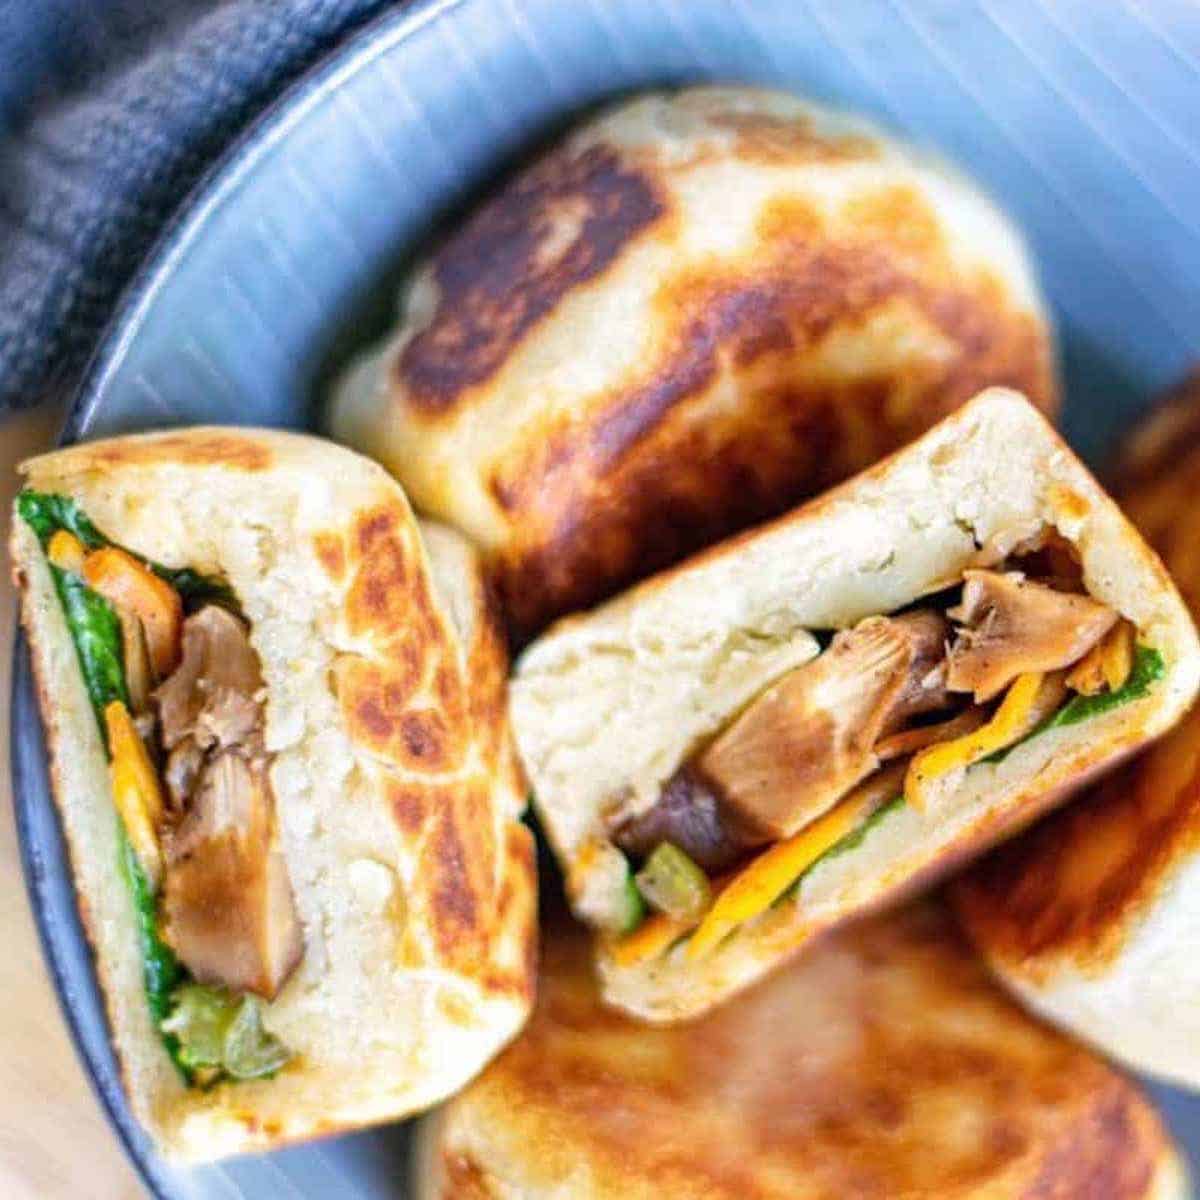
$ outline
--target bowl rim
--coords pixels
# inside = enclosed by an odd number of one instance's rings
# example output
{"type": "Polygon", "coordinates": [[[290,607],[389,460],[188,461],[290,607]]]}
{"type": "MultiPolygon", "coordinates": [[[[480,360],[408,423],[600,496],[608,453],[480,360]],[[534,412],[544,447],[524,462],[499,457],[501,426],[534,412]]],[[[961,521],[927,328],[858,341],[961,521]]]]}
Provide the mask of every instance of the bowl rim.
{"type": "Polygon", "coordinates": [[[342,82],[446,14],[473,4],[478,0],[399,0],[399,4],[375,16],[300,74],[225,147],[186,192],[122,290],[72,392],[59,439],[60,446],[76,441],[84,424],[91,418],[158,293],[188,249],[203,233],[210,217],[275,146],[342,82]]]}
{"type": "MultiPolygon", "coordinates": [[[[189,247],[205,232],[209,219],[267,154],[342,83],[443,16],[478,0],[409,0],[372,17],[294,79],[240,131],[188,189],[123,288],[72,393],[56,445],[63,446],[76,441],[97,410],[128,349],[160,291],[189,247]]],[[[118,1073],[120,1099],[100,1082],[112,1076],[109,1066],[90,1051],[66,981],[70,969],[57,943],[64,933],[53,929],[46,898],[50,883],[37,859],[30,818],[35,799],[20,743],[22,733],[37,717],[25,635],[17,617],[11,653],[9,769],[13,796],[13,813],[23,879],[42,954],[71,1041],[89,1084],[142,1184],[156,1200],[171,1200],[160,1179],[160,1160],[127,1107],[118,1073]]],[[[67,938],[80,934],[77,908],[67,938]]]]}

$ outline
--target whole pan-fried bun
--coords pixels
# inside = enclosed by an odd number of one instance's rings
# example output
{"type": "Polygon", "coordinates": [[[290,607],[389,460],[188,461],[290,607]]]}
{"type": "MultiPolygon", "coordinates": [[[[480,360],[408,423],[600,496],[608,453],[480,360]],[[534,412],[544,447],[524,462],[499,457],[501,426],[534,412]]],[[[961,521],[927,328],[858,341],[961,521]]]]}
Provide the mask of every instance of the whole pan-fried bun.
{"type": "MultiPolygon", "coordinates": [[[[1173,732],[1069,807],[980,863],[954,890],[958,911],[995,970],[1033,1008],[1130,1065],[1192,1088],[1200,1088],[1200,869],[1200,708],[1194,708],[1173,732]]],[[[1200,612],[1200,515],[1194,502],[1200,482],[1200,374],[1181,386],[1133,437],[1121,461],[1116,494],[1135,523],[1160,553],[1194,612],[1200,612]]]]}
{"type": "MultiPolygon", "coordinates": [[[[818,932],[929,880],[1022,828],[1081,785],[1178,721],[1194,696],[1200,676],[1200,649],[1189,613],[1157,557],[1037,411],[1017,394],[994,388],[966,404],[915,443],[828,494],[655,577],[590,613],[562,621],[527,648],[515,667],[510,704],[516,738],[543,826],[562,864],[575,914],[596,927],[599,967],[607,1001],[649,1020],[664,1021],[698,1015],[785,960],[818,932]],[[749,795],[783,792],[784,807],[808,804],[823,778],[770,787],[782,771],[800,771],[871,679],[855,671],[838,687],[819,681],[810,693],[817,717],[781,698],[807,680],[832,680],[847,632],[900,628],[914,605],[934,617],[972,566],[989,561],[1010,583],[1037,566],[1005,555],[1031,537],[1074,565],[1081,590],[1120,621],[1143,662],[1157,659],[1159,671],[1117,699],[1072,700],[1072,719],[1060,721],[1055,698],[1040,716],[1034,703],[1054,676],[1021,676],[1000,707],[973,710],[989,727],[913,758],[899,780],[878,769],[879,796],[837,788],[817,809],[792,813],[788,827],[748,843],[751,856],[706,869],[715,900],[695,935],[667,909],[631,937],[630,873],[658,841],[684,846],[710,818],[704,783],[731,838],[745,827],[727,776],[713,776],[714,753],[775,704],[775,746],[769,759],[751,744],[751,771],[737,779],[749,795]],[[628,830],[645,827],[651,815],[675,823],[634,845],[628,830]],[[679,818],[677,788],[691,780],[686,821],[679,818]],[[1011,718],[1012,734],[988,741],[1011,718]]],[[[959,632],[948,654],[977,636],[959,632]]],[[[941,669],[919,670],[922,686],[941,669]]]]}
{"type": "Polygon", "coordinates": [[[300,434],[196,427],[79,445],[29,461],[21,467],[28,487],[72,498],[105,537],[167,567],[192,569],[228,582],[246,619],[265,683],[265,739],[280,842],[303,932],[304,958],[276,997],[265,1005],[265,1023],[296,1055],[273,1077],[188,1089],[177,1074],[148,1012],[133,902],[118,867],[118,827],[104,749],[45,556],[29,524],[14,515],[12,550],[51,760],[52,786],[68,842],[74,879],[131,1108],[165,1154],[189,1160],[209,1159],[398,1117],[425,1108],[462,1086],[521,1026],[532,1002],[535,883],[531,838],[518,819],[524,798],[505,713],[506,657],[473,551],[449,529],[418,525],[400,488],[382,468],[337,445],[300,434]]]}
{"type": "Polygon", "coordinates": [[[349,372],[329,415],[334,435],[380,460],[400,478],[417,508],[462,529],[485,551],[514,624],[526,633],[838,482],[915,437],[988,384],[1012,385],[1051,415],[1058,406],[1051,331],[1021,239],[1004,215],[968,181],[936,158],[902,145],[869,124],[778,91],[724,85],[642,95],[592,118],[479,207],[411,277],[395,337],[349,372]]]}
{"type": "Polygon", "coordinates": [[[547,929],[537,1008],[526,1031],[461,1094],[421,1123],[413,1184],[417,1200],[495,1200],[570,1197],[574,1200],[848,1200],[960,1200],[1006,1197],[1182,1198],[1188,1194],[1184,1169],[1158,1117],[1134,1084],[1086,1050],[1028,1017],[994,985],[940,908],[923,905],[862,923],[822,941],[809,955],[723,1009],[694,1023],[664,1029],[642,1026],[603,1007],[590,974],[585,940],[560,928],[547,929]]]}

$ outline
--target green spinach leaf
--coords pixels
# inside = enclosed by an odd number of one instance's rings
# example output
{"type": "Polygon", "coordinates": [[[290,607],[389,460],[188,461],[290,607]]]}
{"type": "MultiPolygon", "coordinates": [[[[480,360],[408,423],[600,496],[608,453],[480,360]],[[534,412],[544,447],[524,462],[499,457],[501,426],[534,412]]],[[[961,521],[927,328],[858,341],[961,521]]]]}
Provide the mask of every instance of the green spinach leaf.
{"type": "Polygon", "coordinates": [[[146,566],[180,593],[189,612],[206,602],[214,602],[237,613],[241,611],[232,589],[223,581],[198,573],[190,568],[172,569],[147,560],[143,560],[146,566]]]}
{"type": "Polygon", "coordinates": [[[819,865],[860,847],[870,833],[889,816],[905,806],[905,799],[902,794],[888,801],[875,811],[860,825],[848,833],[805,869],[775,903],[779,903],[786,899],[795,897],[804,878],[819,865]]]}
{"type": "Polygon", "coordinates": [[[101,534],[75,501],[66,496],[23,489],[17,500],[18,512],[34,531],[44,549],[55,532],[62,528],[73,534],[90,550],[106,546],[119,546],[176,589],[184,600],[195,605],[209,600],[236,610],[238,606],[232,590],[223,581],[203,575],[190,568],[167,568],[123,547],[101,534]]]}
{"type": "Polygon", "coordinates": [[[1146,695],[1155,682],[1161,679],[1166,671],[1162,655],[1153,648],[1140,645],[1135,648],[1134,663],[1129,676],[1122,687],[1113,692],[1104,692],[1091,696],[1075,695],[1022,739],[993,753],[981,761],[992,764],[1001,762],[1015,749],[1047,730],[1072,725],[1107,712],[1146,695]]]}
{"type": "Polygon", "coordinates": [[[1090,696],[1077,695],[1068,701],[1041,727],[1035,733],[1044,729],[1068,726],[1112,710],[1122,705],[1145,696],[1150,689],[1165,674],[1165,665],[1161,654],[1155,649],[1139,645],[1135,651],[1134,663],[1126,682],[1117,691],[1100,693],[1090,696]]]}
{"type": "Polygon", "coordinates": [[[103,713],[108,704],[118,700],[128,705],[128,696],[124,672],[120,623],[115,611],[107,600],[86,585],[78,575],[48,564],[60,600],[101,735],[107,749],[107,732],[103,713]]]}
{"type": "Polygon", "coordinates": [[[861,846],[869,834],[894,812],[904,807],[905,799],[902,794],[886,802],[866,819],[862,824],[838,841],[808,868],[806,873],[821,863],[828,861],[861,846]]]}
{"type": "Polygon", "coordinates": [[[119,858],[120,868],[134,903],[142,962],[143,984],[150,1013],[166,1049],[185,1082],[191,1083],[193,1073],[184,1058],[178,1037],[172,1033],[163,1032],[161,1026],[172,1010],[172,991],[188,978],[171,948],[163,941],[158,932],[157,911],[154,893],[118,817],[119,858]]]}
{"type": "Polygon", "coordinates": [[[36,492],[30,489],[23,489],[17,498],[18,513],[34,531],[44,549],[55,532],[63,528],[73,534],[90,550],[109,544],[73,500],[62,495],[36,492]]]}
{"type": "MultiPolygon", "coordinates": [[[[120,622],[112,605],[75,574],[48,563],[102,738],[108,750],[104,709],[114,701],[130,704],[124,672],[120,622]]],[[[156,1027],[167,1018],[172,1006],[171,993],[187,976],[170,947],[159,937],[155,895],[129,841],[123,824],[117,815],[119,868],[133,899],[147,1004],[156,1027]]],[[[106,542],[73,502],[65,498],[24,491],[18,499],[18,510],[44,546],[58,529],[67,529],[92,549],[106,542]]],[[[182,1058],[178,1037],[160,1030],[164,1046],[185,1081],[191,1083],[193,1074],[182,1058]]]]}

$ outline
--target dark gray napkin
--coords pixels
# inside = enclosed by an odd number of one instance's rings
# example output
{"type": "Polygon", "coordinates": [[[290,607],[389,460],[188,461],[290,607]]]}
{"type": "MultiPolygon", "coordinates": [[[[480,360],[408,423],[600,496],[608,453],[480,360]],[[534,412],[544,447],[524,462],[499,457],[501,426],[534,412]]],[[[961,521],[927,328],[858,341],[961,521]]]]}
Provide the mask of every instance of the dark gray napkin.
{"type": "Polygon", "coordinates": [[[28,406],[59,392],[76,377],[120,291],[183,196],[228,141],[298,73],[390,0],[0,0],[0,409],[28,406]]]}

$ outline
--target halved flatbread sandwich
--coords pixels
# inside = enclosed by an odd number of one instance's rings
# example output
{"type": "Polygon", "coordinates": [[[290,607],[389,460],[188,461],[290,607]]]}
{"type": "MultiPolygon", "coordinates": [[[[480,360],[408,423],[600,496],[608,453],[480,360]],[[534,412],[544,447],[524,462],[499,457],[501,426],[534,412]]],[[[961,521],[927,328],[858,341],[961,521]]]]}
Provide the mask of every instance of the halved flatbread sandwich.
{"type": "Polygon", "coordinates": [[[818,500],[635,588],[592,613],[564,621],[527,649],[510,687],[514,729],[542,823],[561,860],[576,914],[599,930],[599,964],[608,1001],[653,1021],[698,1014],[779,963],[817,932],[946,869],[1019,829],[1086,780],[1172,725],[1189,705],[1200,679],[1200,646],[1187,610],[1156,556],[1035,409],[1015,393],[996,389],[980,395],[911,446],[818,500]]]}
{"type": "Polygon", "coordinates": [[[421,1123],[413,1186],[417,1200],[661,1200],[917,1200],[995,1200],[1000,1197],[1124,1200],[1181,1200],[1190,1194],[1180,1159],[1157,1115],[1135,1085],[1091,1053],[1027,1016],[995,985],[942,911],[924,904],[841,931],[734,1004],[693,1023],[669,1028],[646,1027],[605,1009],[597,993],[583,937],[548,926],[537,1007],[526,1031],[461,1094],[421,1123]]]}
{"type": "MultiPolygon", "coordinates": [[[[997,973],[1034,1009],[1138,1069],[1200,1090],[1200,803],[1200,710],[1198,706],[1165,738],[1069,807],[980,863],[954,890],[959,913],[997,973]]],[[[1195,506],[1200,483],[1200,378],[1181,388],[1133,438],[1124,457],[1115,493],[1134,522],[1163,557],[1194,613],[1200,612],[1200,513],[1195,506]]]]}
{"type": "Polygon", "coordinates": [[[13,520],[12,554],[51,759],[52,784],[131,1109],[168,1156],[204,1160],[391,1118],[424,1108],[458,1088],[521,1027],[531,1002],[535,878],[530,837],[518,819],[524,800],[505,715],[506,658],[473,553],[455,533],[416,522],[399,487],[379,466],[318,438],[274,432],[200,428],[83,444],[26,462],[13,520]]]}
{"type": "Polygon", "coordinates": [[[483,549],[515,625],[525,634],[837,483],[910,440],[991,383],[1015,387],[1051,414],[1058,400],[1050,323],[1019,233],[991,201],[943,161],[898,142],[867,122],[778,91],[723,86],[642,95],[590,119],[486,201],[413,273],[394,337],[350,372],[329,417],[334,436],[376,457],[397,475],[418,509],[457,526],[483,549]]]}

